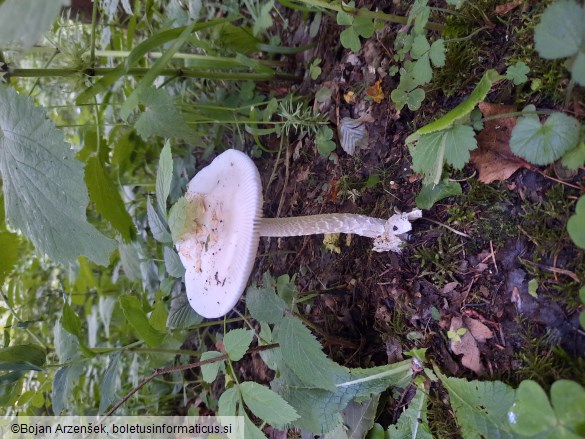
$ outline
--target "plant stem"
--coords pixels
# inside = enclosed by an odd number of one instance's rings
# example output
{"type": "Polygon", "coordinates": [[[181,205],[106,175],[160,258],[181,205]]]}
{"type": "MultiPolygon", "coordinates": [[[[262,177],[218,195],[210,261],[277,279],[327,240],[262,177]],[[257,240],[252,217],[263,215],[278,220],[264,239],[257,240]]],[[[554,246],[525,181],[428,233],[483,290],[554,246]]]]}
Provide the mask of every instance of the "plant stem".
{"type": "Polygon", "coordinates": [[[482,118],[480,121],[485,122],[498,119],[514,117],[518,117],[526,115],[550,115],[554,113],[554,110],[539,110],[537,111],[519,111],[499,114],[482,118]]]}
{"type": "MultiPolygon", "coordinates": [[[[299,2],[312,6],[336,11],[337,12],[343,12],[367,18],[376,19],[388,22],[400,24],[407,24],[408,20],[407,17],[391,14],[347,7],[345,7],[339,4],[328,3],[322,0],[296,0],[299,2]]],[[[428,22],[425,28],[432,30],[442,32],[444,29],[444,25],[432,22],[428,22]]]]}
{"type": "Polygon", "coordinates": [[[95,65],[96,49],[95,50],[97,20],[98,2],[94,0],[92,12],[91,32],[90,55],[90,62],[93,67],[95,65]]]}

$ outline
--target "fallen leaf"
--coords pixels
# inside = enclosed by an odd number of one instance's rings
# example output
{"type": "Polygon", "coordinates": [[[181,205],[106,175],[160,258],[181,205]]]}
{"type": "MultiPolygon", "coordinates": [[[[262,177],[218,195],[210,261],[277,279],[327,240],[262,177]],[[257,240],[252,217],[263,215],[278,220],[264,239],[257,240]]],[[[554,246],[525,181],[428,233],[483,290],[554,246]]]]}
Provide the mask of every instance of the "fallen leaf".
{"type": "Polygon", "coordinates": [[[522,4],[522,0],[516,0],[500,5],[496,6],[495,11],[496,15],[505,15],[515,9],[522,4]]]}
{"type": "Polygon", "coordinates": [[[338,233],[334,233],[330,234],[325,234],[323,239],[323,243],[326,250],[330,251],[330,252],[339,254],[341,253],[341,249],[339,245],[339,240],[340,234],[338,233]]]}
{"type": "Polygon", "coordinates": [[[466,317],[465,320],[465,325],[461,317],[452,317],[449,331],[457,332],[458,329],[464,328],[468,330],[461,336],[459,341],[452,339],[450,342],[450,348],[455,355],[462,355],[461,364],[465,367],[479,374],[483,373],[483,367],[480,360],[480,352],[478,346],[478,342],[483,342],[493,336],[492,331],[479,321],[466,317]]]}
{"type": "MultiPolygon", "coordinates": [[[[483,130],[476,136],[478,148],[471,152],[471,160],[479,172],[479,180],[484,183],[488,184],[497,180],[505,180],[522,167],[529,169],[531,168],[530,164],[521,158],[512,153],[509,146],[509,142],[512,130],[516,123],[516,118],[512,117],[501,118],[487,121],[483,130]]],[[[512,112],[516,111],[515,106],[492,104],[485,102],[480,102],[479,107],[484,117],[488,117],[512,112]]]]}
{"type": "Polygon", "coordinates": [[[377,80],[375,84],[365,90],[366,94],[371,97],[374,102],[380,104],[385,97],[383,90],[381,86],[381,80],[377,80]]]}
{"type": "Polygon", "coordinates": [[[344,99],[348,104],[352,104],[356,102],[356,97],[354,92],[350,90],[351,91],[349,91],[343,95],[344,99]]]}

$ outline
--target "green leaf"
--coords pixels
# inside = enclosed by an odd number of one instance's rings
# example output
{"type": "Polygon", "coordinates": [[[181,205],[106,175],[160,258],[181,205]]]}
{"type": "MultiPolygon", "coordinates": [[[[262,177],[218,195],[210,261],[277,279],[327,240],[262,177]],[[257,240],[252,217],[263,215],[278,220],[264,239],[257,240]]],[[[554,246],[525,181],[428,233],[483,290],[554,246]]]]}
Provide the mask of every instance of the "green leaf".
{"type": "MultiPolygon", "coordinates": [[[[146,107],[145,111],[140,114],[135,124],[135,128],[137,132],[144,140],[148,140],[152,136],[156,135],[168,138],[176,138],[189,139],[194,136],[194,131],[187,125],[183,115],[178,109],[173,98],[163,89],[147,88],[140,95],[139,99],[146,107]]],[[[172,177],[172,157],[170,171],[166,168],[163,170],[172,177]]],[[[161,154],[161,160],[163,160],[162,153],[161,154]]],[[[166,209],[161,211],[166,213],[166,209]]],[[[168,153],[170,156],[170,147],[168,153]]]]}
{"type": "Polygon", "coordinates": [[[396,425],[392,425],[388,428],[388,432],[393,439],[433,439],[427,419],[427,412],[428,396],[424,389],[418,388],[414,396],[410,402],[406,411],[401,414],[396,425]]]}
{"type": "Polygon", "coordinates": [[[416,88],[411,91],[407,92],[401,89],[396,89],[391,92],[391,98],[393,102],[397,105],[397,109],[401,110],[406,104],[411,111],[415,111],[419,109],[425,97],[425,93],[423,89],[416,88]]]}
{"type": "Polygon", "coordinates": [[[226,352],[232,361],[238,361],[242,358],[249,348],[254,336],[254,332],[250,330],[239,329],[235,329],[225,333],[223,341],[226,352]]]}
{"type": "Polygon", "coordinates": [[[298,319],[287,315],[282,319],[278,325],[277,339],[280,344],[283,358],[286,364],[303,382],[312,387],[331,390],[335,389],[332,371],[338,366],[332,361],[322,352],[320,344],[312,334],[298,319]]]}
{"type": "Polygon", "coordinates": [[[561,162],[563,166],[571,170],[575,170],[580,167],[585,166],[585,140],[582,140],[576,147],[570,150],[566,153],[564,155],[561,162]]]}
{"type": "Polygon", "coordinates": [[[37,0],[6,0],[0,6],[0,47],[7,48],[11,42],[20,44],[26,48],[30,47],[41,40],[45,32],[49,30],[51,26],[58,17],[63,6],[69,6],[69,0],[44,0],[40,2],[37,0]]]}
{"type": "Polygon", "coordinates": [[[122,295],[119,300],[120,305],[127,320],[134,329],[136,336],[147,343],[150,347],[155,347],[161,344],[164,338],[164,335],[152,327],[148,320],[148,319],[142,308],[141,304],[137,297],[130,295],[122,295]]]}
{"type": "Polygon", "coordinates": [[[342,413],[343,421],[343,426],[347,426],[348,430],[347,435],[348,439],[360,439],[364,438],[368,431],[373,427],[379,401],[379,394],[378,394],[361,403],[358,403],[351,400],[342,413]]]}
{"type": "MultiPolygon", "coordinates": [[[[208,383],[212,383],[216,378],[223,361],[217,361],[215,362],[201,365],[201,369],[202,375],[203,380],[208,383]]],[[[210,360],[216,358],[221,357],[223,354],[217,351],[208,351],[201,354],[200,361],[210,360]]],[[[222,415],[220,416],[228,416],[228,415],[222,415]]],[[[235,415],[229,415],[230,417],[235,415]]]]}
{"type": "MultiPolygon", "coordinates": [[[[357,34],[365,38],[369,38],[374,34],[375,28],[374,19],[358,14],[355,18],[352,26],[355,30],[357,34]]],[[[360,11],[364,11],[371,12],[367,8],[361,8],[360,11]]]]}
{"type": "Polygon", "coordinates": [[[535,47],[541,57],[548,59],[553,59],[562,58],[574,55],[580,48],[583,42],[583,24],[585,21],[585,9],[574,0],[561,0],[555,2],[548,7],[543,14],[540,22],[535,29],[535,47]]]}
{"type": "Polygon", "coordinates": [[[53,379],[51,397],[52,408],[54,415],[60,415],[65,408],[68,399],[70,399],[74,389],[79,380],[79,378],[83,371],[83,369],[79,364],[74,366],[68,366],[60,368],[55,374],[53,379]]]}
{"type": "Polygon", "coordinates": [[[20,239],[18,235],[7,231],[0,231],[0,254],[0,285],[2,285],[7,276],[11,273],[14,267],[17,263],[19,259],[19,249],[20,239]]]}
{"type": "Polygon", "coordinates": [[[498,438],[505,439],[514,437],[510,430],[508,422],[508,411],[514,401],[515,391],[509,386],[499,381],[470,381],[458,378],[447,378],[437,370],[435,370],[449,394],[451,405],[455,411],[458,423],[461,428],[462,436],[468,438],[498,438]]]}
{"type": "Polygon", "coordinates": [[[324,157],[328,157],[336,148],[336,143],[332,140],[333,136],[333,130],[326,126],[319,128],[315,139],[318,151],[320,155],[324,157]]]}
{"type": "Polygon", "coordinates": [[[257,320],[257,321],[275,324],[281,321],[288,307],[282,298],[276,295],[273,288],[267,287],[250,286],[246,291],[246,304],[253,318],[257,320]]]}
{"type": "Polygon", "coordinates": [[[185,273],[185,269],[177,253],[171,248],[165,246],[163,249],[163,253],[165,265],[166,270],[169,275],[177,278],[181,278],[185,273]]]}
{"type": "MultiPolygon", "coordinates": [[[[519,118],[512,132],[510,140],[510,148],[514,154],[525,159],[529,162],[536,165],[544,165],[549,164],[562,157],[564,153],[576,147],[579,141],[580,131],[580,124],[576,119],[559,112],[554,112],[542,125],[537,115],[527,115],[519,118]]],[[[524,109],[529,111],[534,107],[530,106],[524,109]]]]}
{"type": "Polygon", "coordinates": [[[259,13],[255,18],[253,25],[253,34],[256,36],[264,32],[273,25],[273,20],[271,14],[271,12],[274,6],[274,0],[269,0],[261,6],[259,13]]]}
{"type": "Polygon", "coordinates": [[[97,210],[120,234],[125,242],[133,241],[136,236],[136,229],[131,217],[126,209],[118,188],[111,177],[105,173],[99,158],[96,155],[88,159],[85,169],[85,179],[88,189],[90,198],[97,210]]]}
{"type": "Polygon", "coordinates": [[[186,329],[201,322],[203,318],[195,312],[189,304],[187,297],[183,290],[179,297],[172,299],[171,306],[167,320],[167,326],[171,329],[186,329]]]}
{"type": "Polygon", "coordinates": [[[11,88],[0,87],[0,171],[2,175],[7,220],[29,238],[40,252],[45,253],[52,259],[63,264],[74,262],[81,254],[101,265],[108,265],[109,255],[115,247],[115,242],[107,238],[87,222],[85,210],[89,200],[83,177],[83,164],[75,159],[73,152],[63,139],[63,133],[55,128],[41,109],[35,107],[32,99],[19,95],[11,88]]]}
{"type": "Polygon", "coordinates": [[[577,202],[575,209],[575,214],[570,217],[567,223],[567,228],[569,235],[577,247],[585,250],[585,195],[581,196],[577,202]]]}
{"type": "Polygon", "coordinates": [[[430,48],[429,55],[432,62],[435,67],[444,67],[446,58],[445,52],[444,39],[438,39],[433,42],[430,48]]]}
{"type": "Polygon", "coordinates": [[[244,416],[244,433],[243,437],[247,439],[266,439],[266,437],[262,431],[251,421],[246,413],[242,410],[239,414],[239,416],[244,416]]]}
{"type": "Polygon", "coordinates": [[[159,213],[153,206],[149,196],[147,199],[147,212],[148,224],[150,228],[152,234],[154,238],[158,241],[162,243],[172,243],[172,238],[169,232],[166,224],[159,213]]]}
{"type": "Polygon", "coordinates": [[[430,185],[424,185],[421,190],[415,201],[418,208],[423,209],[430,209],[436,202],[445,198],[462,194],[461,185],[457,182],[453,182],[446,179],[444,179],[436,185],[428,184],[430,185]]]}
{"type": "Polygon", "coordinates": [[[465,0],[447,0],[447,2],[449,5],[453,5],[457,8],[455,9],[460,9],[465,2],[465,0]]]}
{"type": "Polygon", "coordinates": [[[431,81],[432,77],[432,70],[430,62],[429,54],[427,53],[422,55],[419,59],[415,61],[411,72],[415,81],[417,85],[423,85],[431,81]]]}
{"type": "Polygon", "coordinates": [[[100,402],[98,412],[99,414],[103,414],[114,400],[116,390],[118,383],[118,378],[120,375],[118,369],[118,363],[121,353],[120,351],[111,356],[109,363],[100,386],[100,402]]]}
{"type": "Polygon", "coordinates": [[[24,344],[20,345],[15,345],[0,349],[0,370],[4,371],[9,370],[19,371],[26,370],[30,370],[41,371],[43,366],[45,365],[46,357],[44,349],[38,345],[30,344],[24,344]]]}
{"type": "Polygon", "coordinates": [[[23,371],[14,371],[6,374],[0,375],[0,407],[8,407],[13,406],[18,399],[21,395],[22,391],[22,383],[23,371]]]}
{"type": "MultiPolygon", "coordinates": [[[[354,15],[348,13],[342,10],[338,12],[336,17],[336,21],[338,25],[344,25],[351,26],[353,23],[354,19],[354,15]]],[[[346,7],[354,8],[355,7],[355,3],[354,1],[347,3],[346,7]]]]}
{"type": "Polygon", "coordinates": [[[553,428],[556,424],[556,417],[545,392],[535,381],[529,380],[524,380],[520,384],[516,392],[516,399],[510,411],[511,428],[517,433],[523,435],[534,435],[545,432],[553,428]]]}
{"type": "Polygon", "coordinates": [[[236,416],[237,411],[237,404],[239,401],[239,392],[237,387],[232,387],[224,391],[219,399],[218,404],[218,416],[236,416]]]}
{"type": "Polygon", "coordinates": [[[430,45],[425,35],[415,35],[412,46],[410,51],[411,55],[414,59],[418,59],[429,52],[431,46],[430,45]]]}
{"type": "Polygon", "coordinates": [[[160,331],[164,331],[166,328],[166,324],[168,316],[166,305],[164,300],[158,299],[154,304],[153,309],[151,313],[149,318],[149,322],[154,329],[160,331]]]}
{"type": "Polygon", "coordinates": [[[507,79],[513,81],[514,85],[519,85],[525,83],[528,79],[527,75],[530,71],[530,69],[524,62],[520,61],[509,67],[508,68],[505,75],[507,79]]]}
{"type": "Polygon", "coordinates": [[[78,315],[73,311],[68,303],[64,302],[62,313],[61,323],[64,329],[71,334],[77,337],[81,343],[81,321],[78,315]]]}
{"type": "Polygon", "coordinates": [[[577,382],[564,379],[561,379],[554,382],[551,387],[550,394],[551,402],[557,417],[557,423],[562,425],[572,432],[580,436],[585,432],[585,389],[577,382]]]}
{"type": "Polygon", "coordinates": [[[180,197],[177,201],[171,208],[169,212],[168,223],[169,228],[171,232],[172,240],[175,244],[179,241],[181,236],[184,232],[186,220],[187,216],[186,211],[188,203],[185,197],[180,197]]]}
{"type": "Polygon", "coordinates": [[[477,86],[466,100],[462,102],[452,110],[439,119],[422,127],[406,139],[406,143],[411,143],[417,140],[422,135],[444,130],[451,127],[456,122],[468,116],[478,103],[484,100],[490,90],[493,83],[502,78],[496,71],[491,69],[485,72],[477,86]]]}
{"type": "Polygon", "coordinates": [[[422,135],[415,146],[409,146],[413,161],[412,169],[416,172],[424,174],[424,184],[437,184],[440,182],[444,163],[448,163],[457,169],[461,169],[469,160],[470,156],[469,151],[475,149],[477,145],[473,128],[466,125],[455,125],[450,128],[440,131],[422,135]]]}
{"type": "Polygon", "coordinates": [[[570,67],[572,78],[578,84],[585,87],[585,51],[583,48],[572,61],[572,63],[570,67]]]}
{"type": "Polygon", "coordinates": [[[244,401],[246,405],[255,416],[276,427],[283,427],[299,418],[299,416],[295,409],[288,404],[282,397],[272,390],[257,383],[253,382],[243,382],[239,387],[244,401]]]}
{"type": "Polygon", "coordinates": [[[159,210],[162,214],[166,216],[167,208],[166,202],[170,192],[173,175],[173,162],[171,150],[169,142],[167,140],[161,152],[158,165],[156,181],[156,193],[159,210]]]}
{"type": "Polygon", "coordinates": [[[349,49],[354,52],[358,52],[361,47],[359,36],[356,31],[354,27],[349,27],[340,33],[340,41],[343,47],[349,49]]]}

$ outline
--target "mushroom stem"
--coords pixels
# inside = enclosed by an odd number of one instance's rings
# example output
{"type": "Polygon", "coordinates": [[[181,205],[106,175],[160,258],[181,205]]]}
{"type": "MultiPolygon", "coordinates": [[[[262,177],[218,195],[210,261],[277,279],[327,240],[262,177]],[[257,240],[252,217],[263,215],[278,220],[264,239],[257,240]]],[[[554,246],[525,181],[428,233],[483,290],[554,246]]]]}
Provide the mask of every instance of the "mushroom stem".
{"type": "Polygon", "coordinates": [[[262,218],[259,225],[258,232],[260,236],[271,237],[279,237],[340,233],[355,234],[371,238],[376,238],[384,233],[387,220],[379,219],[357,214],[342,214],[323,214],[306,216],[283,218],[262,218]]]}

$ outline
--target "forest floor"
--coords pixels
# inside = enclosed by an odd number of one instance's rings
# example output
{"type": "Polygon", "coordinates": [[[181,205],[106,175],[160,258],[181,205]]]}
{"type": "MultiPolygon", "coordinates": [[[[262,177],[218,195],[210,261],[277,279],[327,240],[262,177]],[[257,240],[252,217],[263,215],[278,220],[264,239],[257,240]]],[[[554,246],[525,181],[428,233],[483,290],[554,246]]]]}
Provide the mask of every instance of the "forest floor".
{"type": "MultiPolygon", "coordinates": [[[[565,229],[580,192],[569,185],[584,185],[584,169],[567,179],[551,168],[517,170],[509,179],[488,184],[481,183],[473,165],[451,175],[462,183],[464,194],[439,201],[416,222],[408,244],[400,254],[373,252],[370,238],[340,236],[337,253],[325,247],[322,236],[261,239],[255,279],[259,282],[263,273],[294,275],[301,297],[310,298],[304,308],[327,354],[342,365],[367,367],[402,360],[404,352],[416,347],[428,348],[427,357],[448,375],[472,379],[501,380],[513,385],[530,378],[547,387],[555,380],[563,377],[585,383],[585,334],[579,326],[579,288],[585,278],[585,254],[574,246],[565,229]],[[467,327],[475,336],[455,346],[447,331],[467,327]],[[469,235],[464,238],[438,223],[469,235]]],[[[417,128],[445,113],[467,97],[488,67],[505,73],[507,59],[523,59],[535,74],[554,80],[561,66],[535,57],[528,35],[517,30],[534,20],[540,10],[529,3],[498,15],[493,1],[481,1],[479,7],[462,10],[466,28],[486,28],[470,40],[448,47],[446,68],[438,70],[420,111],[397,110],[388,96],[398,80],[386,74],[392,63],[393,39],[398,26],[389,26],[364,43],[357,54],[344,49],[339,42],[340,28],[331,17],[323,17],[316,47],[298,56],[299,71],[315,57],[321,58],[322,73],[316,82],[306,75],[303,84],[272,90],[277,94],[293,92],[310,100],[323,85],[333,89],[332,98],[318,107],[336,126],[342,117],[364,118],[370,140],[351,157],[338,147],[329,159],[319,155],[313,141],[309,137],[295,139],[284,145],[280,154],[257,160],[265,189],[265,215],[282,217],[335,212],[359,213],[382,218],[416,208],[415,198],[421,188],[421,177],[413,173],[405,138],[417,128]],[[379,80],[385,97],[379,104],[367,98],[366,89],[379,80]],[[345,99],[351,91],[354,99],[345,99]]],[[[565,81],[545,83],[544,93],[514,90],[509,81],[496,84],[485,101],[522,106],[532,102],[541,108],[563,108],[565,81]]],[[[285,15],[290,35],[282,37],[285,45],[307,44],[308,24],[298,12],[285,15]]],[[[431,420],[448,423],[454,418],[441,415],[443,392],[438,385],[431,389],[431,420]]],[[[257,370],[260,362],[241,363],[242,373],[265,381],[267,370],[257,370]]],[[[582,89],[564,109],[578,116],[585,110],[582,89]]],[[[395,8],[369,1],[357,5],[395,12],[395,8]]],[[[402,408],[390,405],[382,415],[389,421],[402,408]]],[[[266,146],[278,151],[278,138],[266,146]]]]}

